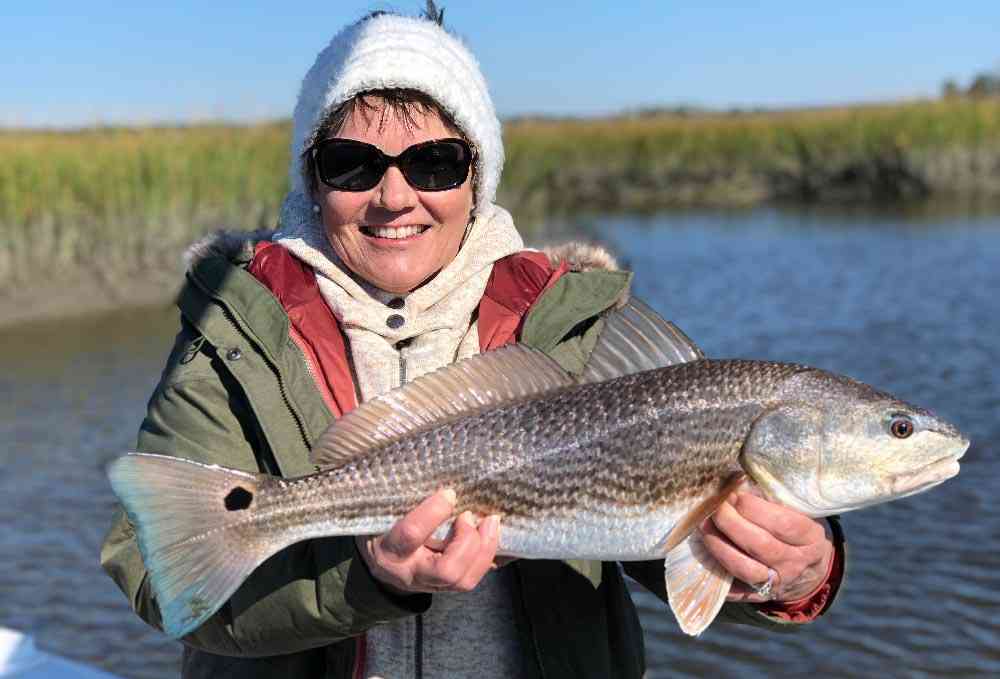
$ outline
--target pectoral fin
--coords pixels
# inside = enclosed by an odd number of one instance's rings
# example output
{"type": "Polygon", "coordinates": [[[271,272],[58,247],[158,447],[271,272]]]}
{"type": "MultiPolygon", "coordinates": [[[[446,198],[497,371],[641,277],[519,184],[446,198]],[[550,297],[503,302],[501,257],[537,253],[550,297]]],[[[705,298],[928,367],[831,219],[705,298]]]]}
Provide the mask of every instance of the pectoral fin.
{"type": "Polygon", "coordinates": [[[665,582],[671,608],[683,631],[696,637],[710,625],[723,605],[730,590],[733,578],[708,551],[703,542],[703,535],[700,530],[695,530],[682,542],[668,553],[665,559],[665,582]]]}

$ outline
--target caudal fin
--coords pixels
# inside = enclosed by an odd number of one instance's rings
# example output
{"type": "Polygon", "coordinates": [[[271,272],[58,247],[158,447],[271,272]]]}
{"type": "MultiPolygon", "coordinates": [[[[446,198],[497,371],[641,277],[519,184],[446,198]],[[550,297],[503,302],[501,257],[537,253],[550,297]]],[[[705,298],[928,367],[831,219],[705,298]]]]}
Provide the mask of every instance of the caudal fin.
{"type": "Polygon", "coordinates": [[[107,469],[110,482],[136,531],[139,546],[161,614],[165,633],[177,639],[195,629],[219,609],[256,567],[280,547],[265,540],[248,539],[248,520],[256,509],[260,475],[159,455],[132,453],[115,460],[107,469]]]}

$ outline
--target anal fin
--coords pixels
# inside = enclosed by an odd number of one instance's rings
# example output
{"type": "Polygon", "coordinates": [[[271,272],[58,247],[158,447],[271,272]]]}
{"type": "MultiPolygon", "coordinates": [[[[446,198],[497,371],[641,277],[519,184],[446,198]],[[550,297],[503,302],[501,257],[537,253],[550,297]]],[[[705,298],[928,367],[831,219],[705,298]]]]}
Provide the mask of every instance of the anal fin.
{"type": "Polygon", "coordinates": [[[665,583],[671,608],[684,632],[696,636],[706,629],[719,612],[731,588],[732,576],[715,559],[705,547],[700,525],[713,514],[730,495],[746,483],[745,473],[737,472],[721,483],[717,490],[695,506],[678,522],[664,540],[665,562],[665,583]]]}
{"type": "Polygon", "coordinates": [[[669,552],[665,559],[665,581],[670,606],[682,630],[689,635],[696,636],[705,630],[715,618],[723,605],[730,590],[733,578],[706,549],[701,530],[695,530],[680,544],[669,552]]]}

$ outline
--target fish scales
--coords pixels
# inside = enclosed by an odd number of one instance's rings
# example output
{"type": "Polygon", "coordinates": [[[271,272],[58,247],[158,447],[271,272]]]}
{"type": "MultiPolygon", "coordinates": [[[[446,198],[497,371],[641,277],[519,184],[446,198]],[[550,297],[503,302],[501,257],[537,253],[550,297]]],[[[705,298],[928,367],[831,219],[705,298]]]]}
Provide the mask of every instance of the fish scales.
{"type": "Polygon", "coordinates": [[[304,524],[327,523],[332,515],[363,533],[382,532],[424,498],[443,487],[454,488],[458,498],[457,510],[502,514],[505,526],[537,526],[548,518],[569,519],[580,511],[617,520],[689,505],[717,490],[724,480],[740,470],[738,456],[751,421],[769,404],[780,381],[802,367],[760,362],[706,360],[566,389],[562,393],[459,419],[394,442],[340,468],[293,480],[271,479],[275,493],[265,492],[256,511],[260,524],[279,532],[304,524]]]}
{"type": "MultiPolygon", "coordinates": [[[[955,475],[969,442],[954,426],[928,412],[851,379],[800,365],[757,361],[707,360],[683,333],[641,304],[633,301],[604,317],[604,327],[579,383],[541,352],[517,345],[469,358],[366,403],[340,420],[318,439],[312,453],[319,472],[305,477],[285,479],[153,454],[129,454],[111,464],[108,475],[132,522],[167,633],[180,639],[222,606],[258,565],[286,546],[316,537],[382,533],[438,488],[452,488],[457,494],[457,510],[501,515],[499,554],[534,558],[620,560],[664,559],[664,583],[670,605],[685,633],[698,635],[712,622],[726,599],[733,578],[706,550],[699,526],[739,484],[754,483],[766,498],[813,517],[827,516],[922,492],[955,475]]],[[[436,535],[445,538],[448,523],[436,535]]]]}

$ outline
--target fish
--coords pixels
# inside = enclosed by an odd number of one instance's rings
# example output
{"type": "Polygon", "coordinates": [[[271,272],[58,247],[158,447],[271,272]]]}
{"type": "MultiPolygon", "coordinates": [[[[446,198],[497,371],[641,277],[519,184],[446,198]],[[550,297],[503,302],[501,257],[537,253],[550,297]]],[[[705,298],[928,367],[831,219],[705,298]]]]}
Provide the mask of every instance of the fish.
{"type": "Polygon", "coordinates": [[[572,375],[541,351],[517,343],[457,362],[367,402],[333,423],[315,442],[310,455],[316,473],[285,478],[147,453],[128,453],[108,466],[109,481],[131,521],[168,636],[182,638],[215,613],[262,562],[288,545],[319,537],[382,534],[427,496],[448,487],[457,495],[454,517],[436,532],[442,539],[462,512],[501,516],[498,555],[527,559],[662,560],[669,605],[684,632],[699,636],[719,613],[733,580],[705,547],[699,527],[735,489],[750,486],[766,498],[813,517],[829,516],[920,493],[956,475],[969,441],[955,426],[928,411],[848,377],[796,363],[708,358],[681,330],[635,299],[604,317],[601,331],[584,372],[572,375]]]}

